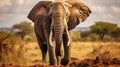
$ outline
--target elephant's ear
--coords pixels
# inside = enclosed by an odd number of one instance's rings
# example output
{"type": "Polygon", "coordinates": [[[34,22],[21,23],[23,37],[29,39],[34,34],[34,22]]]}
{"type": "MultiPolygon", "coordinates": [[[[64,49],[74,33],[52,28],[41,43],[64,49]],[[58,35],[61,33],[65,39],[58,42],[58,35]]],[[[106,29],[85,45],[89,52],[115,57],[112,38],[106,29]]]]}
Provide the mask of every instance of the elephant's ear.
{"type": "Polygon", "coordinates": [[[48,17],[49,8],[47,6],[51,3],[53,2],[51,1],[41,1],[35,5],[30,12],[27,17],[32,21],[35,23],[40,20],[40,21],[45,18],[48,17]]]}
{"type": "Polygon", "coordinates": [[[89,8],[87,7],[89,6],[87,6],[81,2],[79,1],[80,2],[76,1],[78,2],[73,1],[69,2],[71,1],[65,1],[68,3],[72,5],[70,9],[70,14],[68,24],[68,30],[72,30],[73,29],[81,22],[85,21],[90,14],[91,12],[89,8]]]}

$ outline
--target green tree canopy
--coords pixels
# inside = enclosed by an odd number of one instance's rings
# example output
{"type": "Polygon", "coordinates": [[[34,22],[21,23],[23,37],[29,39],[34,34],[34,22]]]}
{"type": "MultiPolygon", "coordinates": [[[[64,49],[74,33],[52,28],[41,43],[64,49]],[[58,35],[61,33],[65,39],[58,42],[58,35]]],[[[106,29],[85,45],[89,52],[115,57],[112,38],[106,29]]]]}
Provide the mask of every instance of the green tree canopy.
{"type": "Polygon", "coordinates": [[[120,27],[117,28],[113,31],[111,32],[111,36],[115,38],[117,42],[118,40],[119,42],[120,34],[120,27]]]}
{"type": "Polygon", "coordinates": [[[84,31],[83,30],[80,34],[80,35],[82,38],[87,37],[89,36],[91,32],[88,30],[84,31]]]}
{"type": "Polygon", "coordinates": [[[25,35],[33,33],[33,27],[30,22],[24,21],[23,22],[16,24],[13,25],[12,28],[15,33],[21,36],[22,40],[23,39],[25,35]]]}
{"type": "Polygon", "coordinates": [[[91,30],[94,34],[95,33],[99,35],[99,40],[103,40],[105,34],[109,34],[113,31],[116,30],[117,26],[118,28],[117,24],[113,24],[113,23],[98,21],[100,22],[95,22],[95,24],[91,26],[91,30]]]}

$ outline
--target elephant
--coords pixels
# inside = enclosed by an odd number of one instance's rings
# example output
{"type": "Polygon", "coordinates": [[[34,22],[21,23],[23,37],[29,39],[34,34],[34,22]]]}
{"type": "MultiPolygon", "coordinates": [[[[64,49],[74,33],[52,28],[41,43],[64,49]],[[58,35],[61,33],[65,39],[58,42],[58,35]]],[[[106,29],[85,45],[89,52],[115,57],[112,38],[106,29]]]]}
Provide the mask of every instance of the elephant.
{"type": "Polygon", "coordinates": [[[85,21],[90,14],[91,12],[92,11],[88,8],[89,7],[80,1],[76,1],[72,0],[74,1],[63,1],[65,2],[57,1],[41,1],[33,7],[31,11],[30,12],[27,17],[33,22],[34,22],[34,29],[37,39],[39,46],[41,50],[42,56],[42,61],[46,62],[46,55],[48,51],[49,61],[50,65],[64,65],[64,66],[69,64],[70,60],[70,52],[71,52],[70,48],[71,40],[70,35],[70,31],[76,27],[79,23],[85,21]],[[63,44],[63,52],[62,54],[61,47],[63,44]],[[63,58],[62,56],[63,54],[63,58]]]}

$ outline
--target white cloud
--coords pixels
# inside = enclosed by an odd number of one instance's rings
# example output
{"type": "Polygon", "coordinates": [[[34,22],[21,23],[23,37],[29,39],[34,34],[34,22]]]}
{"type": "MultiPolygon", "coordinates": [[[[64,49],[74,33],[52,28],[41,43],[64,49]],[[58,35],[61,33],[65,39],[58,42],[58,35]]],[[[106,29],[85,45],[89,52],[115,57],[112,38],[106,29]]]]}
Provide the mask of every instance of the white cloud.
{"type": "Polygon", "coordinates": [[[103,13],[101,12],[105,12],[106,8],[105,6],[99,5],[95,5],[91,6],[91,9],[96,12],[103,13]]]}
{"type": "Polygon", "coordinates": [[[18,5],[23,5],[24,4],[24,0],[17,0],[18,5]]]}
{"type": "Polygon", "coordinates": [[[25,4],[25,0],[10,0],[12,4],[12,6],[16,6],[16,5],[20,6],[25,4]]]}
{"type": "Polygon", "coordinates": [[[113,12],[120,14],[120,7],[114,6],[111,7],[113,12]]]}
{"type": "Polygon", "coordinates": [[[5,6],[10,6],[11,4],[10,0],[2,0],[2,2],[0,2],[0,8],[4,7],[5,6]]]}
{"type": "MultiPolygon", "coordinates": [[[[6,25],[6,26],[10,26],[14,24],[15,23],[26,20],[28,21],[27,16],[29,12],[35,4],[36,4],[40,1],[42,0],[2,0],[0,3],[0,27],[6,25]]],[[[92,12],[90,16],[85,22],[85,24],[83,23],[79,25],[84,27],[85,25],[86,27],[94,23],[94,21],[106,21],[115,22],[119,24],[120,26],[119,20],[120,14],[119,16],[120,12],[120,0],[108,0],[110,1],[106,0],[79,0],[81,1],[87,5],[88,5],[88,6],[91,10],[92,12]]],[[[53,1],[55,0],[51,0],[49,1],[53,1]]]]}
{"type": "Polygon", "coordinates": [[[103,14],[101,18],[101,19],[109,21],[116,20],[118,18],[112,14],[108,13],[104,14],[103,14]]]}

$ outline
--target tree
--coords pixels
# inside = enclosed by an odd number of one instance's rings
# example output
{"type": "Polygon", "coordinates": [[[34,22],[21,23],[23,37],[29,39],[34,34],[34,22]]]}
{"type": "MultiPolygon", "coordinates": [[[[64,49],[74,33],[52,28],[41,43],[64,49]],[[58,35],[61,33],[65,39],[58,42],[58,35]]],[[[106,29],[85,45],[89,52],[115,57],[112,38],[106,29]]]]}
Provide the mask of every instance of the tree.
{"type": "Polygon", "coordinates": [[[94,34],[95,33],[99,36],[99,40],[103,41],[103,39],[105,35],[105,34],[109,34],[117,28],[117,24],[113,24],[113,23],[98,21],[100,22],[97,22],[93,25],[91,26],[91,30],[94,34]]]}
{"type": "Polygon", "coordinates": [[[87,37],[89,36],[91,32],[87,30],[88,31],[82,31],[80,34],[80,35],[82,38],[87,37]]]}
{"type": "Polygon", "coordinates": [[[111,32],[111,36],[115,38],[117,42],[118,40],[119,42],[120,34],[120,27],[118,27],[118,28],[111,32]]]}
{"type": "Polygon", "coordinates": [[[14,32],[19,35],[20,35],[22,40],[23,40],[26,35],[29,34],[33,33],[33,27],[30,22],[25,21],[18,24],[14,24],[12,27],[13,31],[14,32]]]}

